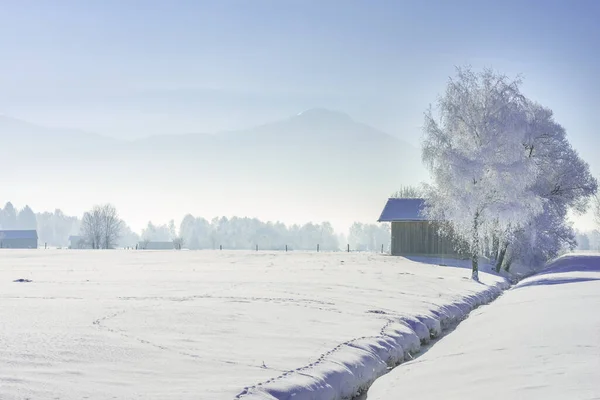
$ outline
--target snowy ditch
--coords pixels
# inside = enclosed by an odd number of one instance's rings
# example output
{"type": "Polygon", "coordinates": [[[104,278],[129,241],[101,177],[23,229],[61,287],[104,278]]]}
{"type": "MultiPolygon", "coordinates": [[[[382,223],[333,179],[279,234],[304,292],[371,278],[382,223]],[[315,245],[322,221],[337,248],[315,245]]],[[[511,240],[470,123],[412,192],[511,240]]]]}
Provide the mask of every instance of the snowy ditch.
{"type": "MultiPolygon", "coordinates": [[[[314,363],[285,373],[277,377],[244,389],[234,398],[245,400],[280,400],[284,399],[305,400],[343,400],[357,399],[372,385],[374,381],[405,361],[412,359],[421,352],[423,346],[440,337],[467,317],[470,312],[482,305],[489,304],[511,286],[508,282],[499,282],[476,294],[467,296],[461,300],[430,311],[428,315],[416,315],[412,317],[389,317],[378,336],[362,337],[342,343],[328,352],[321,355],[314,363]]],[[[375,310],[370,312],[381,313],[375,310]]]]}
{"type": "Polygon", "coordinates": [[[543,271],[519,282],[490,305],[473,313],[450,334],[414,361],[383,376],[370,387],[367,396],[368,400],[384,400],[401,398],[430,400],[483,398],[493,400],[520,399],[600,399],[600,385],[597,378],[600,367],[600,314],[597,306],[600,302],[600,254],[568,254],[549,264],[543,271]]]}

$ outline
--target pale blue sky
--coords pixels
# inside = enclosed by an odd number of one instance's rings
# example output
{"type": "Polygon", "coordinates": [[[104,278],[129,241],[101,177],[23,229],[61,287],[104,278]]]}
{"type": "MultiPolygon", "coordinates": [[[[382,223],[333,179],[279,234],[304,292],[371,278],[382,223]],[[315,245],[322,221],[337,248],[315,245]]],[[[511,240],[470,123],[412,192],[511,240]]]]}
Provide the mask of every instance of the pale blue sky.
{"type": "Polygon", "coordinates": [[[329,1],[325,0],[153,1],[112,0],[94,1],[0,0],[0,112],[46,125],[81,128],[117,137],[132,138],[161,133],[209,132],[244,127],[284,117],[317,105],[347,112],[355,118],[418,144],[423,111],[442,89],[455,64],[489,65],[509,74],[524,73],[526,94],[555,110],[557,118],[569,130],[573,142],[600,174],[600,164],[593,159],[600,147],[597,128],[600,124],[600,1],[530,1],[329,1]]]}

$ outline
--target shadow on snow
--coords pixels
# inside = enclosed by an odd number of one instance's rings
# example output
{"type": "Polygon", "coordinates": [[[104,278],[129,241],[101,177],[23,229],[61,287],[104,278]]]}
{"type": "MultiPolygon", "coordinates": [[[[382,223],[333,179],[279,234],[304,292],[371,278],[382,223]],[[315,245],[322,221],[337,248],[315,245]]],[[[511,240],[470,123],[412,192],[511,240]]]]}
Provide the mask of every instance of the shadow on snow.
{"type": "Polygon", "coordinates": [[[528,282],[524,282],[516,286],[515,289],[532,286],[557,285],[562,284],[566,284],[582,282],[595,281],[600,281],[600,278],[582,277],[574,277],[570,278],[561,278],[555,279],[549,278],[533,280],[528,282]]]}

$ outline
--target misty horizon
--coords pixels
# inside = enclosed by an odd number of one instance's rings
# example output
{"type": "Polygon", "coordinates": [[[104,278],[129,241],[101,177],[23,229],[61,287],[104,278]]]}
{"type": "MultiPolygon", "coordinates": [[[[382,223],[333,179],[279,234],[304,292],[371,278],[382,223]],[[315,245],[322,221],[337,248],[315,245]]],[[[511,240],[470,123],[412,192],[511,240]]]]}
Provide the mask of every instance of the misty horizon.
{"type": "MultiPolygon", "coordinates": [[[[4,124],[7,137],[14,131],[23,142],[21,146],[13,139],[13,146],[22,148],[18,151],[7,146],[6,158],[30,159],[34,165],[40,157],[51,156],[50,165],[45,166],[45,171],[57,170],[45,178],[59,186],[68,175],[73,182],[86,180],[84,171],[89,170],[98,194],[84,203],[36,201],[36,196],[13,196],[2,200],[23,206],[27,204],[39,210],[53,211],[56,207],[72,215],[80,215],[94,204],[112,202],[121,211],[123,219],[136,230],[142,229],[149,220],[165,223],[172,219],[182,219],[188,212],[209,219],[220,216],[238,216],[295,224],[330,221],[337,231],[344,232],[356,221],[367,223],[375,222],[387,198],[402,185],[417,184],[426,177],[423,167],[409,174],[393,171],[404,163],[417,164],[419,160],[418,150],[408,143],[355,120],[347,114],[322,108],[312,108],[273,122],[267,122],[241,131],[153,136],[135,140],[119,140],[92,133],[46,127],[11,118],[0,117],[0,127],[4,124]],[[226,208],[219,204],[224,197],[214,179],[238,179],[238,187],[250,195],[259,195],[255,202],[262,201],[262,195],[249,183],[263,181],[261,193],[282,200],[283,210],[273,212],[273,204],[260,211],[265,206],[243,207],[244,201],[233,200],[226,208]],[[327,187],[330,179],[339,180],[348,179],[347,196],[332,193],[330,201],[345,202],[349,208],[362,201],[361,211],[331,217],[329,209],[321,209],[310,193],[305,192],[308,187],[317,196],[323,196],[335,188],[327,187]],[[154,192],[148,180],[156,179],[171,187],[173,197],[167,209],[165,202],[153,198],[171,194],[154,192]],[[214,199],[206,210],[190,204],[203,195],[193,187],[194,182],[210,190],[214,199]],[[108,180],[106,190],[97,190],[103,177],[98,175],[104,167],[119,175],[108,180]],[[182,173],[176,164],[185,159],[194,172],[187,169],[182,173]],[[377,192],[360,194],[360,185],[372,186],[377,192]],[[144,212],[138,212],[132,198],[137,195],[144,212]],[[34,146],[30,142],[39,143],[38,156],[30,151],[34,146]],[[239,179],[244,170],[251,172],[247,179],[239,179]],[[339,157],[332,166],[330,158],[336,152],[339,157]],[[189,206],[175,208],[176,200],[189,206]],[[54,154],[45,154],[50,146],[54,148],[54,154]],[[167,170],[172,171],[173,178],[163,175],[167,170]],[[115,185],[122,185],[124,191],[115,191],[115,185]],[[301,166],[302,160],[310,161],[309,165],[301,166]],[[306,200],[314,203],[309,208],[305,205],[306,200]],[[395,161],[393,154],[404,155],[395,161]],[[186,191],[191,194],[184,196],[176,195],[186,191]],[[252,170],[261,175],[252,178],[252,170]],[[159,174],[146,173],[147,168],[159,174]],[[153,207],[142,205],[153,202],[153,207]]],[[[30,180],[40,179],[37,172],[18,171],[30,180]]],[[[74,191],[76,187],[69,185],[64,190],[74,191]]],[[[22,178],[16,185],[25,183],[22,178]]]]}
{"type": "MultiPolygon", "coordinates": [[[[420,160],[423,114],[436,101],[456,65],[489,66],[510,76],[524,75],[523,91],[533,100],[550,107],[568,132],[569,142],[590,165],[593,176],[600,176],[600,164],[596,156],[600,138],[595,133],[600,90],[595,75],[600,59],[588,50],[595,46],[595,3],[587,4],[591,11],[534,1],[526,7],[514,0],[500,6],[474,3],[465,8],[439,2],[383,4],[314,2],[274,5],[270,2],[176,2],[176,7],[155,1],[143,9],[130,2],[81,3],[69,0],[56,4],[37,2],[35,8],[19,3],[7,4],[0,18],[0,33],[12,39],[0,43],[4,61],[0,66],[0,158],[5,164],[20,166],[1,176],[0,201],[52,211],[56,208],[78,216],[97,203],[113,203],[130,226],[141,230],[149,219],[163,224],[189,213],[209,217],[239,215],[289,223],[330,221],[337,230],[344,231],[355,221],[375,222],[388,196],[403,185],[416,185],[430,178],[420,160]],[[352,126],[339,120],[315,121],[304,129],[292,121],[303,111],[317,108],[337,111],[352,118],[352,126]],[[228,138],[229,144],[210,143],[216,137],[228,138]],[[488,20],[484,31],[471,22],[488,20]],[[37,127],[19,127],[19,120],[37,127]],[[338,132],[353,132],[351,140],[338,132]],[[378,136],[365,143],[361,138],[378,136]]],[[[574,216],[578,229],[592,229],[589,217],[574,216]]]]}
{"type": "MultiPolygon", "coordinates": [[[[318,107],[314,107],[299,112],[276,121],[266,121],[246,129],[214,132],[174,133],[159,135],[151,135],[135,139],[115,138],[96,132],[81,131],[67,127],[47,127],[5,115],[0,115],[0,127],[7,124],[15,126],[23,125],[29,128],[47,130],[49,134],[60,135],[66,132],[70,138],[88,138],[103,139],[114,144],[125,143],[132,145],[164,139],[170,139],[217,138],[235,135],[242,139],[258,129],[276,127],[283,123],[304,120],[310,124],[312,128],[316,128],[328,134],[329,125],[341,122],[356,124],[368,129],[362,140],[388,137],[393,140],[400,140],[402,146],[411,148],[411,145],[389,134],[355,120],[349,115],[341,111],[318,107]]],[[[331,222],[336,232],[341,233],[347,232],[353,222],[375,223],[386,199],[402,185],[418,185],[422,182],[426,182],[430,178],[425,174],[423,166],[419,163],[417,169],[421,171],[420,176],[422,180],[408,179],[398,180],[398,186],[390,189],[388,195],[381,196],[380,200],[371,202],[369,208],[372,216],[359,219],[345,218],[341,221],[338,219],[316,218],[306,215],[302,218],[294,218],[288,213],[284,215],[253,213],[238,213],[234,204],[230,212],[219,212],[218,207],[209,215],[196,214],[192,212],[178,211],[169,215],[155,211],[161,208],[157,207],[153,211],[149,209],[149,217],[145,217],[139,214],[133,218],[125,213],[122,217],[135,232],[141,232],[149,221],[161,224],[166,224],[172,219],[181,220],[189,213],[211,220],[215,218],[226,217],[255,218],[265,221],[280,222],[290,225],[298,224],[331,222]],[[156,214],[162,214],[157,219],[156,214]]],[[[17,197],[20,201],[15,203],[13,198],[0,199],[2,203],[10,202],[21,207],[33,204],[41,211],[50,212],[59,209],[70,215],[81,217],[86,210],[97,204],[108,202],[101,199],[86,205],[80,204],[72,210],[59,205],[50,205],[33,201],[22,200],[17,197]]],[[[593,229],[593,223],[589,223],[585,216],[580,216],[573,213],[571,217],[578,229],[585,231],[593,229]]],[[[289,133],[284,130],[274,133],[284,140],[289,133]]],[[[342,141],[349,133],[341,130],[340,135],[334,139],[342,141]]],[[[117,205],[122,204],[122,199],[113,196],[114,201],[117,205]]],[[[415,166],[416,157],[411,164],[415,166]]],[[[419,147],[413,149],[420,151],[419,147]]],[[[9,128],[6,133],[11,133],[9,128]]]]}
{"type": "MultiPolygon", "coordinates": [[[[368,125],[385,134],[400,139],[398,134],[387,132],[377,127],[373,124],[362,121],[355,120],[352,116],[341,110],[325,107],[317,106],[313,106],[291,114],[283,114],[270,119],[261,121],[248,125],[241,124],[237,127],[233,128],[218,128],[214,130],[209,130],[201,128],[173,131],[167,131],[160,133],[154,133],[143,131],[133,133],[130,135],[120,135],[108,133],[93,129],[88,129],[70,125],[55,125],[7,114],[0,112],[0,118],[41,128],[51,129],[57,131],[67,131],[74,134],[85,135],[95,135],[114,140],[126,142],[133,142],[154,137],[171,136],[202,135],[219,135],[239,131],[258,128],[262,126],[301,116],[302,114],[311,113],[325,113],[336,114],[344,118],[348,118],[362,124],[368,125]]],[[[410,137],[402,139],[414,145],[420,145],[419,141],[420,129],[420,125],[415,132],[419,133],[410,137]]]]}

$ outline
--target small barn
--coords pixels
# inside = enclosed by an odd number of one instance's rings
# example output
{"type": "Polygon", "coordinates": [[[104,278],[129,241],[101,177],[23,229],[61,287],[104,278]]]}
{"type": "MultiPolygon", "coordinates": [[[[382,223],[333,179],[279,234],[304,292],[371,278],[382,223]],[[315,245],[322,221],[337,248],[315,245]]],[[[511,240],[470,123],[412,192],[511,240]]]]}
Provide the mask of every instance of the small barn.
{"type": "Polygon", "coordinates": [[[439,234],[439,224],[426,218],[422,212],[425,205],[425,200],[420,198],[389,198],[378,221],[391,223],[391,254],[401,256],[459,257],[459,253],[455,249],[455,244],[451,239],[439,234]]]}
{"type": "Polygon", "coordinates": [[[70,236],[69,237],[69,249],[90,249],[91,247],[85,240],[82,236],[74,235],[70,236]]]}
{"type": "Polygon", "coordinates": [[[172,241],[143,241],[138,244],[138,248],[144,250],[171,250],[176,249],[176,244],[172,241]]]}
{"type": "Polygon", "coordinates": [[[37,249],[38,245],[38,236],[36,230],[0,230],[0,248],[21,249],[37,249]]]}

